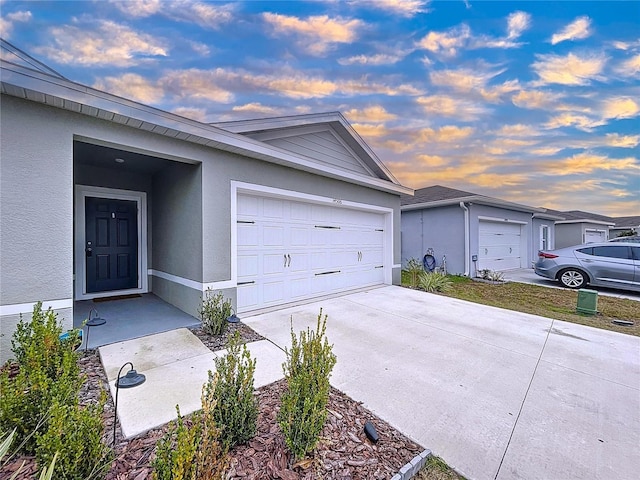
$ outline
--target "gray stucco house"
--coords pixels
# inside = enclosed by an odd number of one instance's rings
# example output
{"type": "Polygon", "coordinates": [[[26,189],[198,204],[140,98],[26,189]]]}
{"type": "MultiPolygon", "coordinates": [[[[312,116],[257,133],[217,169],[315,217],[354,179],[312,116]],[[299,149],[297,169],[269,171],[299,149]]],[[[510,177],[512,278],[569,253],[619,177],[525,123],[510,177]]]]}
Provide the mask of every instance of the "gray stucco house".
{"type": "Polygon", "coordinates": [[[2,362],[10,354],[9,342],[20,314],[28,314],[36,301],[43,300],[71,327],[75,301],[127,294],[152,293],[195,317],[204,291],[214,288],[230,298],[238,312],[252,311],[366,286],[400,283],[400,195],[413,192],[400,184],[340,113],[315,114],[208,125],[69,81],[51,71],[1,60],[0,314],[2,362]]]}
{"type": "Polygon", "coordinates": [[[615,222],[612,218],[605,216],[577,210],[571,211],[560,211],[546,210],[550,213],[564,217],[556,223],[556,248],[562,248],[586,243],[603,242],[609,240],[610,236],[610,229],[614,227],[615,222]]]}
{"type": "Polygon", "coordinates": [[[554,248],[554,222],[562,217],[547,213],[545,209],[532,207],[442,186],[437,185],[416,190],[414,196],[403,195],[401,208],[402,252],[403,264],[413,257],[422,260],[428,249],[432,248],[438,267],[445,256],[448,273],[475,276],[478,270],[485,269],[500,271],[521,268],[530,268],[540,249],[554,248]]]}
{"type": "Polygon", "coordinates": [[[637,235],[640,235],[640,216],[626,216],[622,217],[612,217],[611,219],[614,223],[614,227],[610,227],[609,232],[610,238],[616,238],[622,234],[630,231],[637,235]]]}

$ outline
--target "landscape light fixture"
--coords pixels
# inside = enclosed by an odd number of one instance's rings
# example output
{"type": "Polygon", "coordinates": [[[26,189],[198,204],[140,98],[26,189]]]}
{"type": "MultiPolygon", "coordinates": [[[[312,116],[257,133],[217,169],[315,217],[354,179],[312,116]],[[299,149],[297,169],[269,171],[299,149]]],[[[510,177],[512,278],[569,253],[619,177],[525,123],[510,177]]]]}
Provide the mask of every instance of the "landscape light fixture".
{"type": "Polygon", "coordinates": [[[240,319],[232,308],[232,314],[227,318],[227,322],[230,323],[237,323],[241,320],[240,319]]]}
{"type": "Polygon", "coordinates": [[[85,345],[85,352],[87,351],[89,342],[89,336],[90,328],[93,327],[103,325],[107,322],[105,319],[99,317],[97,309],[93,308],[89,312],[88,320],[85,324],[87,328],[87,333],[85,345]],[[95,312],[95,317],[91,318],[91,314],[95,312]]]}
{"type": "Polygon", "coordinates": [[[113,430],[113,444],[115,447],[116,437],[117,415],[119,388],[132,388],[143,384],[146,380],[145,374],[139,374],[134,368],[133,364],[131,362],[127,362],[120,368],[115,384],[116,392],[114,413],[113,430]],[[121,377],[121,372],[128,364],[131,367],[124,377],[121,377]]]}

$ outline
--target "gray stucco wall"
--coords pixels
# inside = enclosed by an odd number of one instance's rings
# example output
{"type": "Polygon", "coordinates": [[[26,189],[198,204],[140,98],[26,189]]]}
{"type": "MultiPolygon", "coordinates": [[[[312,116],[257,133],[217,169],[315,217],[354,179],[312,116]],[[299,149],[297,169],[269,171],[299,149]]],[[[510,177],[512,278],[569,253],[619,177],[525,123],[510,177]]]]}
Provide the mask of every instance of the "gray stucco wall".
{"type": "MultiPolygon", "coordinates": [[[[1,113],[1,169],[0,212],[2,216],[0,235],[0,305],[31,304],[38,300],[73,300],[74,139],[102,144],[190,164],[177,164],[156,174],[155,178],[128,176],[105,169],[80,167],[75,179],[78,183],[144,191],[148,192],[148,218],[152,226],[149,232],[149,267],[191,280],[205,283],[229,280],[231,272],[231,198],[230,181],[235,180],[310,194],[391,208],[394,212],[393,264],[400,264],[400,200],[399,196],[193,144],[75,113],[3,95],[1,113]]],[[[173,282],[154,277],[152,285],[159,295],[193,315],[191,302],[202,293],[186,286],[167,286],[173,282]]],[[[400,283],[400,268],[393,270],[393,282],[400,283]]],[[[235,292],[229,291],[227,295],[235,299],[235,292]]]]}
{"type": "Polygon", "coordinates": [[[442,256],[446,256],[448,274],[465,274],[464,247],[465,234],[464,227],[464,212],[458,205],[429,209],[406,211],[402,213],[402,256],[403,266],[411,258],[422,260],[428,248],[433,248],[437,266],[442,266],[442,256]]]}
{"type": "Polygon", "coordinates": [[[578,245],[585,243],[585,234],[586,230],[608,230],[607,226],[599,224],[585,223],[576,223],[564,224],[560,223],[555,225],[556,235],[556,241],[555,248],[563,248],[571,246],[578,245]]]}

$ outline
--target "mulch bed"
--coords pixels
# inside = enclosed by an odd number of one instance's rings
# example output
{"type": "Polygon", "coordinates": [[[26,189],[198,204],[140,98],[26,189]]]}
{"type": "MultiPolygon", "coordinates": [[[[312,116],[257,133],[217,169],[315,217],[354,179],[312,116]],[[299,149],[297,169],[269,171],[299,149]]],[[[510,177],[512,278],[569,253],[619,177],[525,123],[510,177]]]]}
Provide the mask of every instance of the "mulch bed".
{"type": "MultiPolygon", "coordinates": [[[[256,393],[259,403],[259,412],[256,436],[246,445],[236,447],[230,453],[230,467],[227,474],[228,479],[256,480],[261,479],[304,480],[319,479],[387,479],[393,476],[423,448],[365,409],[362,405],[341,392],[332,388],[329,400],[327,421],[321,434],[320,441],[312,455],[303,461],[290,467],[291,459],[276,419],[280,406],[280,397],[286,386],[286,381],[282,380],[257,389],[256,393]],[[373,423],[379,436],[378,444],[372,444],[364,435],[364,425],[368,420],[373,423]]],[[[124,439],[118,427],[115,449],[115,458],[105,480],[140,480],[151,479],[151,462],[154,456],[156,442],[163,436],[167,429],[166,425],[130,439],[124,439]]],[[[81,352],[80,369],[88,378],[80,393],[81,403],[86,404],[98,401],[101,389],[109,388],[97,351],[81,352]]],[[[34,458],[22,456],[14,459],[0,470],[0,477],[9,476],[25,460],[27,464],[16,480],[28,480],[36,477],[36,467],[34,458]]],[[[112,444],[114,411],[113,402],[109,396],[103,417],[105,428],[103,439],[106,443],[112,444]]],[[[200,329],[192,329],[194,333],[212,350],[224,348],[227,340],[211,338],[200,329]]],[[[245,342],[263,339],[244,324],[231,324],[227,336],[239,329],[245,342]]]]}

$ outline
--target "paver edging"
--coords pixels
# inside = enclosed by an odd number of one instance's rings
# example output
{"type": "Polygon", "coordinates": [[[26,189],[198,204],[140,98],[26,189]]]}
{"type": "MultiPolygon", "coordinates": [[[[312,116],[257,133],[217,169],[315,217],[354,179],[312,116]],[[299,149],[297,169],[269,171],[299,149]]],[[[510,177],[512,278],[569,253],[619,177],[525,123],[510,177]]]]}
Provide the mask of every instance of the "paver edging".
{"type": "Polygon", "coordinates": [[[397,474],[393,476],[391,480],[409,480],[421,470],[432,453],[429,449],[425,449],[424,451],[417,455],[409,462],[402,467],[397,474]]]}

